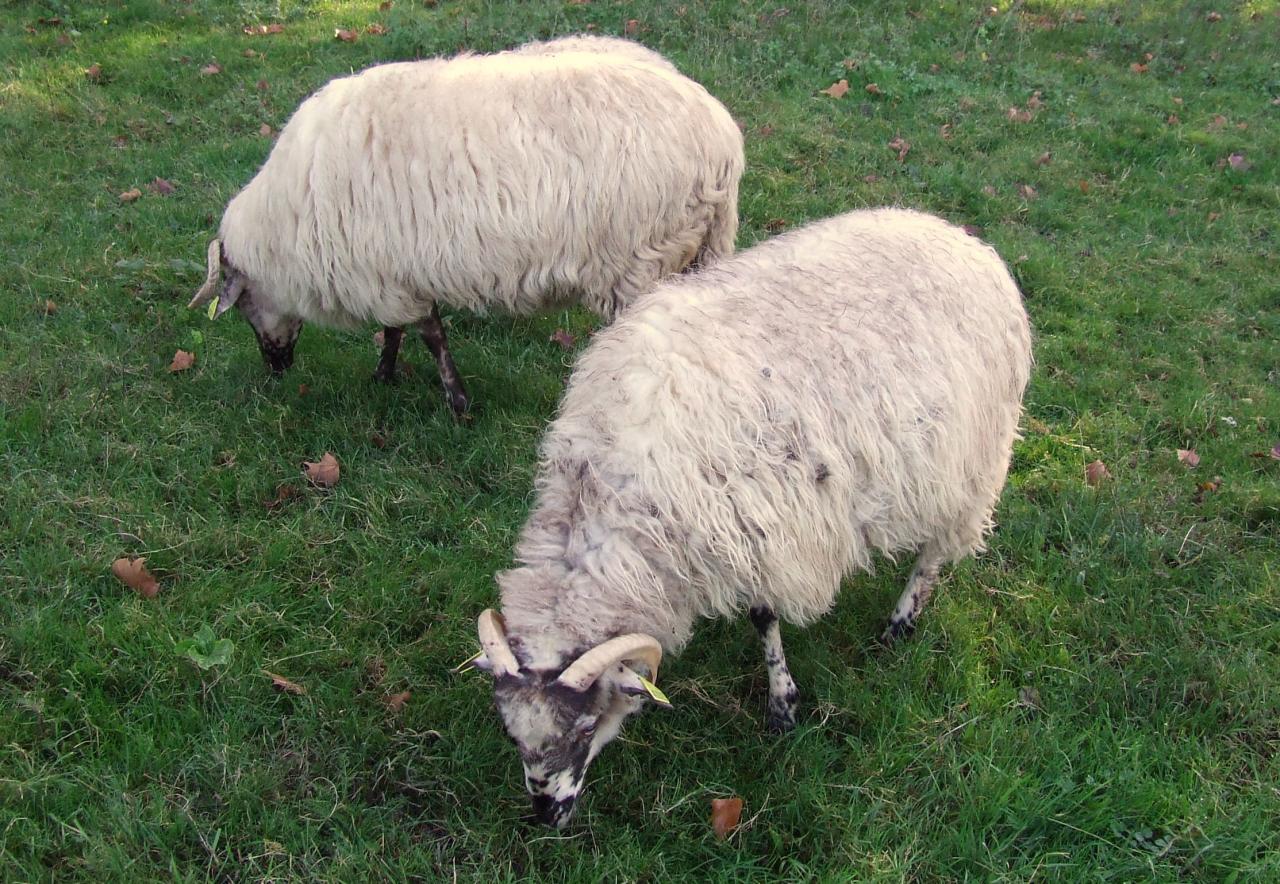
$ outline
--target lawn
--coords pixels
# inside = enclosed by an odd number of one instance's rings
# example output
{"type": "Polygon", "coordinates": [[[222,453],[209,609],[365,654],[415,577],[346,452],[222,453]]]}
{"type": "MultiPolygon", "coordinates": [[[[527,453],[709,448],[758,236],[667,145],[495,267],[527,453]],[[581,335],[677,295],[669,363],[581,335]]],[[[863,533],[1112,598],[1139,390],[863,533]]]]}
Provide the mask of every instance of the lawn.
{"type": "Polygon", "coordinates": [[[1280,459],[1280,235],[1280,3],[1024,2],[564,2],[242,0],[5,3],[0,10],[0,873],[6,880],[993,880],[1280,880],[1280,459]],[[579,310],[528,318],[447,313],[453,351],[477,406],[467,426],[450,419],[426,347],[407,339],[400,386],[375,386],[373,331],[304,330],[292,372],[271,380],[245,323],[185,309],[224,204],[253,174],[298,101],[331,78],[386,60],[507,48],[527,40],[586,30],[632,36],[665,54],[729,106],[747,134],[740,248],[801,222],[858,207],[898,203],[941,213],[994,243],[1020,280],[1035,330],[1038,365],[990,551],[948,574],[913,640],[885,652],[874,641],[909,569],[905,560],[849,581],[835,610],[816,627],[783,631],[803,702],[799,728],[781,740],[764,734],[765,669],[749,622],[708,622],[662,678],[675,709],[640,715],[595,764],[576,821],[560,835],[528,826],[519,765],[494,716],[487,678],[448,671],[475,651],[475,627],[530,504],[535,449],[573,360],[549,338],[560,327],[585,340],[596,320],[579,310]],[[161,591],[143,599],[110,574],[118,556],[145,556],[161,591]],[[710,833],[709,799],[742,796],[744,824],[724,843],[710,833]],[[333,452],[342,476],[330,491],[308,487],[299,465],[333,452]],[[177,349],[195,354],[190,370],[167,370],[177,349]],[[228,660],[202,658],[222,639],[234,645],[228,660]],[[279,691],[265,672],[284,676],[306,692],[279,691]],[[1097,460],[1108,474],[1090,485],[1084,467],[1097,460]]]}

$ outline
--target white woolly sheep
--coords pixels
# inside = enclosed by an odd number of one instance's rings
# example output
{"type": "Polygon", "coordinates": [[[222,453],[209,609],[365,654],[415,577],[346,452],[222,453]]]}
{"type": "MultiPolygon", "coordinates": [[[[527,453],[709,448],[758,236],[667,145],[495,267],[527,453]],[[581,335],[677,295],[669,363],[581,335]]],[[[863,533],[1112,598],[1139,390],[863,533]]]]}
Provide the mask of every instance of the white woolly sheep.
{"type": "Polygon", "coordinates": [[[255,330],[263,357],[276,374],[288,368],[303,320],[342,327],[373,319],[388,328],[376,378],[392,380],[403,325],[416,322],[436,359],[451,407],[459,414],[470,404],[449,353],[437,305],[524,313],[577,300],[606,319],[669,273],[731,255],[736,231],[738,182],[744,165],[741,131],[721,103],[655,53],[622,40],[574,37],[503,53],[381,65],[330,83],[298,107],[257,176],[229,204],[208,254],[208,276],[190,306],[210,302],[225,271],[216,311],[238,306],[255,330]]]}
{"type": "Polygon", "coordinates": [[[799,625],[811,623],[832,606],[843,577],[870,568],[873,555],[919,551],[916,566],[882,636],[886,642],[911,631],[942,567],[979,549],[1004,482],[1032,360],[1030,329],[1017,287],[994,250],[940,219],[903,209],[852,212],[776,238],[698,274],[665,281],[594,339],[577,361],[560,409],[542,444],[536,501],[516,549],[517,568],[498,574],[503,612],[480,616],[481,666],[495,674],[496,707],[519,750],[536,813],[544,822],[561,827],[572,812],[588,764],[648,696],[663,651],[679,652],[698,617],[733,616],[747,608],[763,640],[769,677],[768,723],[777,732],[794,726],[797,693],[783,654],[777,618],[799,625]]]}

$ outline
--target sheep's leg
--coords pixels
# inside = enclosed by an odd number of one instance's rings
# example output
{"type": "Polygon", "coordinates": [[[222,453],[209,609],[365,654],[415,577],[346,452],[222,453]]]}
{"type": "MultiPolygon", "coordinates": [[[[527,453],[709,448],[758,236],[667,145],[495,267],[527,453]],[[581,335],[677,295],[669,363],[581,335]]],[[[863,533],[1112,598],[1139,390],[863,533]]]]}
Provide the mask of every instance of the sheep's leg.
{"type": "Polygon", "coordinates": [[[930,597],[938,578],[940,569],[947,559],[931,545],[927,545],[918,558],[912,574],[891,615],[889,622],[881,636],[882,644],[890,644],[897,639],[914,633],[917,617],[930,597]]]}
{"type": "Polygon", "coordinates": [[[433,302],[429,316],[417,323],[424,340],[436,359],[440,377],[450,406],[455,416],[460,418],[468,411],[470,404],[469,399],[448,348],[446,336],[440,318],[437,305],[433,302]]]}
{"type": "Polygon", "coordinates": [[[374,380],[385,383],[394,383],[396,379],[396,362],[404,331],[399,327],[383,326],[384,341],[378,364],[374,374],[374,380]]]}
{"type": "Polygon", "coordinates": [[[781,641],[778,617],[769,606],[757,606],[750,609],[749,615],[763,643],[769,681],[769,696],[767,721],[769,730],[775,733],[784,733],[794,728],[796,721],[796,710],[798,698],[798,691],[787,665],[781,641]]]}

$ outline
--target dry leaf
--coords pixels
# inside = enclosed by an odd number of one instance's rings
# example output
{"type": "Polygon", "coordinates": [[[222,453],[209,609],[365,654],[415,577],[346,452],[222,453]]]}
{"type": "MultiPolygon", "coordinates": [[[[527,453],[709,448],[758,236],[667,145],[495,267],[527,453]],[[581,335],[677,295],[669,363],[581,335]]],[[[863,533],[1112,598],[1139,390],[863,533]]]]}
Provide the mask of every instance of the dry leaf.
{"type": "Polygon", "coordinates": [[[370,437],[370,441],[377,449],[385,449],[388,443],[386,438],[382,435],[378,433],[373,433],[370,437]]]}
{"type": "Polygon", "coordinates": [[[1137,74],[1145,74],[1148,70],[1148,65],[1143,63],[1135,62],[1130,64],[1130,70],[1137,74]]]}
{"type": "Polygon", "coordinates": [[[642,26],[638,19],[628,19],[624,26],[624,35],[633,36],[642,30],[642,26]]]}
{"type": "Polygon", "coordinates": [[[826,89],[819,91],[823,94],[826,94],[833,98],[839,98],[845,95],[849,90],[849,85],[847,79],[841,79],[826,89]]]}
{"type": "Polygon", "coordinates": [[[334,38],[343,42],[352,43],[358,39],[358,32],[354,30],[344,29],[335,29],[334,38]]]}
{"type": "Polygon", "coordinates": [[[370,23],[366,28],[366,33],[373,35],[384,35],[388,32],[386,26],[380,23],[370,23]]]}
{"type": "Polygon", "coordinates": [[[279,23],[270,23],[272,24],[247,26],[243,28],[243,32],[247,35],[256,36],[281,33],[284,29],[284,25],[279,23]]]}
{"type": "Polygon", "coordinates": [[[882,95],[883,93],[879,86],[875,82],[867,83],[864,88],[867,93],[873,95],[882,95]]]}
{"type": "Polygon", "coordinates": [[[1088,194],[1090,187],[1090,183],[1086,180],[1082,179],[1079,183],[1079,188],[1082,194],[1088,194]]]}
{"type": "Polygon", "coordinates": [[[994,199],[998,194],[997,189],[993,185],[987,184],[982,187],[982,192],[987,196],[994,199]]]}
{"type": "Polygon", "coordinates": [[[1227,163],[1234,171],[1246,172],[1251,168],[1251,164],[1247,159],[1243,152],[1237,152],[1229,155],[1227,159],[1227,163]]]}
{"type": "Polygon", "coordinates": [[[1037,90],[1033,92],[1027,101],[1027,108],[1033,111],[1040,109],[1043,105],[1043,102],[1041,98],[1041,92],[1037,90]]]}
{"type": "Polygon", "coordinates": [[[1029,110],[1022,109],[1015,106],[1008,109],[1006,113],[1007,118],[1012,121],[1022,123],[1030,122],[1033,118],[1033,113],[1029,110]]]}
{"type": "Polygon", "coordinates": [[[252,59],[258,57],[262,57],[262,54],[257,52],[251,48],[246,48],[242,54],[244,57],[252,59]]]}
{"type": "Polygon", "coordinates": [[[280,675],[264,670],[263,669],[262,673],[272,680],[272,686],[282,692],[298,696],[306,695],[306,689],[302,686],[280,675]]]}
{"type": "Polygon", "coordinates": [[[274,131],[269,124],[263,123],[259,129],[260,136],[267,138],[273,137],[274,131]]]}
{"type": "Polygon", "coordinates": [[[1221,21],[1223,17],[1218,11],[1211,11],[1206,16],[1206,21],[1210,23],[1216,23],[1221,21]]]}
{"type": "Polygon", "coordinates": [[[575,346],[576,340],[575,336],[563,329],[558,328],[549,338],[550,341],[557,344],[564,350],[571,350],[575,346]]]}
{"type": "Polygon", "coordinates": [[[1016,185],[1016,189],[1020,196],[1029,201],[1037,198],[1038,194],[1034,187],[1028,184],[1023,183],[1016,185]]]}
{"type": "Polygon", "coordinates": [[[301,397],[309,395],[309,386],[304,383],[298,385],[298,395],[301,397]]]}
{"type": "Polygon", "coordinates": [[[213,62],[199,69],[201,74],[207,76],[215,75],[221,73],[223,69],[221,65],[216,62],[213,62]]]}
{"type": "Polygon", "coordinates": [[[1271,448],[1269,453],[1271,458],[1278,460],[1280,460],[1280,443],[1277,444],[1271,448]]]}
{"type": "Polygon", "coordinates": [[[911,147],[910,143],[898,135],[886,145],[892,150],[897,151],[897,158],[900,163],[904,162],[907,155],[911,147]]]}
{"type": "Polygon", "coordinates": [[[43,304],[38,309],[46,316],[50,316],[57,312],[59,306],[51,299],[46,299],[43,304]]]}
{"type": "Polygon", "coordinates": [[[874,173],[869,173],[862,178],[865,183],[872,184],[879,182],[881,180],[880,176],[874,173]]]}
{"type": "Polygon", "coordinates": [[[1085,466],[1085,479],[1087,484],[1092,487],[1096,487],[1106,480],[1110,479],[1111,475],[1104,463],[1100,460],[1095,460],[1085,466]]]}
{"type": "Polygon", "coordinates": [[[100,82],[102,75],[102,69],[100,64],[95,63],[84,70],[84,76],[92,82],[100,82]]]}
{"type": "Polygon", "coordinates": [[[385,331],[380,329],[373,334],[373,342],[377,348],[382,349],[385,345],[385,331]]]}
{"type": "Polygon", "coordinates": [[[389,712],[399,712],[411,697],[411,691],[403,691],[383,698],[383,702],[389,712]]]}
{"type": "Polygon", "coordinates": [[[121,202],[130,203],[135,201],[140,198],[142,194],[140,190],[136,188],[132,188],[118,195],[121,202]]]}
{"type": "Polygon", "coordinates": [[[195,355],[187,351],[179,349],[175,353],[167,371],[172,373],[183,371],[190,369],[193,365],[195,361],[195,355]]]}
{"type": "Polygon", "coordinates": [[[1228,118],[1221,114],[1216,114],[1211,120],[1207,126],[1208,131],[1214,131],[1222,128],[1228,124],[1228,118]]]}
{"type": "Polygon", "coordinates": [[[1035,164],[1040,167],[1044,167],[1050,165],[1052,161],[1052,153],[1048,151],[1043,153],[1036,159],[1035,164]]]}
{"type": "Polygon", "coordinates": [[[788,225],[788,220],[781,218],[774,218],[766,222],[765,227],[768,232],[773,233],[778,233],[785,229],[788,225]]]}
{"type": "Polygon", "coordinates": [[[1050,435],[1051,431],[1048,425],[1039,419],[1033,416],[1027,416],[1027,425],[1029,430],[1044,435],[1050,435]]]}
{"type": "Polygon", "coordinates": [[[391,0],[383,0],[379,5],[379,10],[384,12],[390,10],[393,4],[391,0]]]}
{"type": "Polygon", "coordinates": [[[256,82],[256,88],[260,91],[269,91],[270,85],[268,81],[264,79],[261,79],[256,82]]]}
{"type": "Polygon", "coordinates": [[[1179,461],[1189,468],[1194,468],[1198,466],[1200,462],[1200,458],[1197,452],[1193,449],[1177,449],[1177,456],[1179,461]]]}
{"type": "Polygon", "coordinates": [[[711,801],[712,807],[711,824],[716,837],[723,841],[738,826],[743,808],[743,799],[736,797],[722,799],[718,798],[711,801]]]}
{"type": "Polygon", "coordinates": [[[1169,125],[1176,125],[1180,124],[1180,118],[1174,114],[1170,114],[1166,119],[1166,123],[1169,125]]]}
{"type": "Polygon", "coordinates": [[[939,130],[939,135],[945,140],[950,140],[952,137],[952,124],[948,123],[941,126],[939,130]]]}
{"type": "Polygon", "coordinates": [[[148,599],[156,597],[160,587],[153,575],[145,567],[145,558],[130,559],[126,558],[118,558],[112,563],[111,570],[114,575],[132,589],[140,596],[148,599]]]}
{"type": "Polygon", "coordinates": [[[304,467],[307,478],[317,487],[330,488],[337,484],[340,474],[340,466],[335,456],[326,451],[318,462],[304,462],[304,467]]]}
{"type": "Polygon", "coordinates": [[[1217,220],[1221,217],[1221,213],[1217,212],[1209,212],[1206,219],[1208,223],[1212,223],[1217,220]]]}
{"type": "Polygon", "coordinates": [[[852,58],[845,58],[842,62],[843,67],[847,70],[853,70],[857,69],[859,62],[852,58]]]}
{"type": "Polygon", "coordinates": [[[165,179],[157,177],[152,182],[147,185],[149,190],[154,193],[160,195],[168,195],[173,193],[176,189],[174,185],[169,181],[165,179]]]}
{"type": "Polygon", "coordinates": [[[296,486],[289,484],[282,484],[277,487],[274,498],[264,501],[264,506],[268,511],[276,509],[282,506],[289,501],[298,496],[299,491],[296,486]]]}

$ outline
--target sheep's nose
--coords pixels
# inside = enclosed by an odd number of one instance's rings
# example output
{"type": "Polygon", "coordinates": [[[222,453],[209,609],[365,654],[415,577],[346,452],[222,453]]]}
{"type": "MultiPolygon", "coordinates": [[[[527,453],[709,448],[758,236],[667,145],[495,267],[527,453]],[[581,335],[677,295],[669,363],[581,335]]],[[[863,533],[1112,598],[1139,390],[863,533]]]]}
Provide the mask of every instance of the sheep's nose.
{"type": "Polygon", "coordinates": [[[539,794],[531,796],[535,819],[541,824],[557,828],[562,828],[573,814],[576,798],[557,800],[551,796],[539,794]]]}

